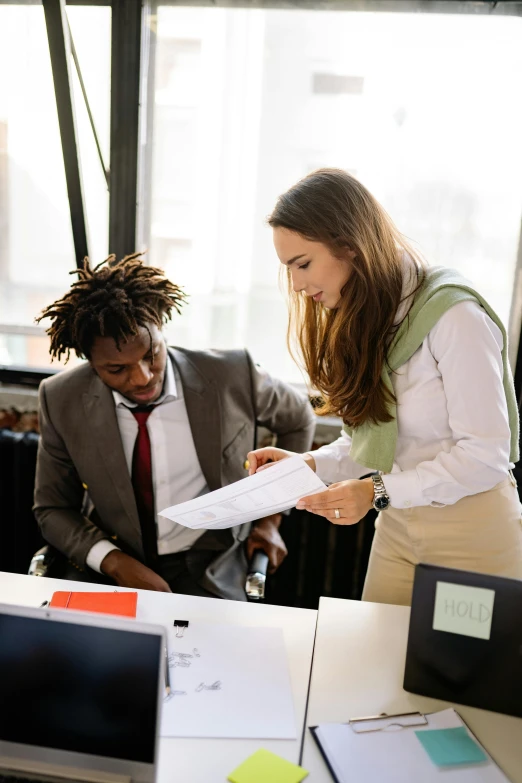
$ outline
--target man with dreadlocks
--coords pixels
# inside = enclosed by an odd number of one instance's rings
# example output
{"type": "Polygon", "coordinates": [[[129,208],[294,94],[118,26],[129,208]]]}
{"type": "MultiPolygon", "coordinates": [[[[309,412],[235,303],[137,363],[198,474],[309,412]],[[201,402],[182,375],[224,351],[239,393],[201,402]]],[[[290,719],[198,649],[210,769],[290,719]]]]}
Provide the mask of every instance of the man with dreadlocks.
{"type": "MultiPolygon", "coordinates": [[[[259,547],[267,552],[274,570],[287,552],[278,531],[281,515],[272,515],[253,524],[220,531],[190,530],[157,515],[157,510],[194,498],[244,477],[244,457],[253,447],[257,422],[277,434],[280,447],[300,453],[310,448],[314,418],[308,402],[289,387],[256,368],[246,351],[193,351],[167,348],[161,329],[174,310],[180,312],[186,295],[157,268],[146,266],[137,253],[116,263],[113,256],[93,269],[87,259],[67,294],[44,310],[40,318],[50,317],[51,356],[69,358],[71,351],[89,361],[45,380],[40,386],[40,440],[35,488],[35,514],[44,537],[91,581],[107,581],[121,586],[245,600],[246,557],[259,547]]],[[[82,578],[77,569],[72,578],[82,578]]]]}

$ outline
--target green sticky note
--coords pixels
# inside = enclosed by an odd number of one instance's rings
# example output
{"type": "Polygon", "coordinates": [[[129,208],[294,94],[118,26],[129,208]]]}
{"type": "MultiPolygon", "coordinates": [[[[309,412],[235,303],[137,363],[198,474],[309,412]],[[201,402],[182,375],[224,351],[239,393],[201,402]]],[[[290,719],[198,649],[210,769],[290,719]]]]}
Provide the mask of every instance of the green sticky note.
{"type": "Polygon", "coordinates": [[[466,727],[462,726],[457,728],[424,730],[414,732],[433,762],[438,766],[444,766],[479,763],[487,760],[487,756],[467,731],[466,727]]]}
{"type": "Polygon", "coordinates": [[[495,594],[494,590],[479,588],[444,582],[437,582],[433,623],[433,629],[477,638],[486,640],[490,639],[495,594]]]}
{"type": "Polygon", "coordinates": [[[300,783],[309,773],[302,768],[288,761],[265,749],[260,749],[249,757],[228,776],[228,780],[232,783],[300,783]]]}

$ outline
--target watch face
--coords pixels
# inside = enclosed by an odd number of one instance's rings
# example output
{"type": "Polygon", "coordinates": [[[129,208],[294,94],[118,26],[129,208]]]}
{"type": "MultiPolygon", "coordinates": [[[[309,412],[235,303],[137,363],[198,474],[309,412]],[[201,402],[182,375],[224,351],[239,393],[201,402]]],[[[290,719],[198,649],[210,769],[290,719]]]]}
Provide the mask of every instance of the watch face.
{"type": "Polygon", "coordinates": [[[382,510],[386,509],[389,505],[389,500],[386,496],[376,497],[374,504],[374,507],[378,510],[382,510]]]}

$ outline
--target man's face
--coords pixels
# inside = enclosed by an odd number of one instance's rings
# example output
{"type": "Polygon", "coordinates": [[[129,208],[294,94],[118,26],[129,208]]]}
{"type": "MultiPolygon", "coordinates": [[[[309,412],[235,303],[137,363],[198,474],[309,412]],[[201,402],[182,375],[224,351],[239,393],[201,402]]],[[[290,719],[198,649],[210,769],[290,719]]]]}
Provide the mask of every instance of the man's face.
{"type": "Polygon", "coordinates": [[[167,357],[166,345],[162,333],[157,326],[149,324],[148,328],[140,327],[138,335],[129,337],[126,342],[121,342],[119,351],[113,338],[107,337],[96,337],[91,350],[90,363],[102,381],[111,389],[117,391],[131,401],[142,405],[152,403],[160,397],[163,387],[167,357]]]}

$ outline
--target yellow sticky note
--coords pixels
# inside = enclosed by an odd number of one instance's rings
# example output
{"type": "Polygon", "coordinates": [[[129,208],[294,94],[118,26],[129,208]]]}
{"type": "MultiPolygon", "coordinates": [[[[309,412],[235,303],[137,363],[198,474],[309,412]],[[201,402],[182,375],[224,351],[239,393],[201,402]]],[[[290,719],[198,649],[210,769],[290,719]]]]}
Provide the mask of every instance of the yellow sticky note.
{"type": "Polygon", "coordinates": [[[228,776],[228,780],[232,783],[299,783],[309,774],[303,768],[292,763],[265,749],[260,749],[249,757],[228,776]]]}

